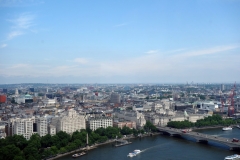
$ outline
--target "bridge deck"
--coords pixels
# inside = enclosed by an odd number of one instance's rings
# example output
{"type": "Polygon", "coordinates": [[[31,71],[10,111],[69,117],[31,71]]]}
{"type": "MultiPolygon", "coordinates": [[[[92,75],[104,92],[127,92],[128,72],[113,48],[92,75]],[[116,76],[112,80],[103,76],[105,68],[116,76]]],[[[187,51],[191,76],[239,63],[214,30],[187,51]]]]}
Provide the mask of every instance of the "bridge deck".
{"type": "Polygon", "coordinates": [[[182,129],[178,129],[166,127],[156,127],[162,132],[166,132],[172,135],[174,135],[187,136],[192,137],[199,141],[214,141],[219,143],[224,144],[230,147],[230,149],[234,147],[235,148],[240,148],[240,142],[232,142],[232,139],[228,138],[221,137],[217,136],[207,135],[209,134],[204,134],[196,132],[191,131],[189,132],[184,133],[183,134],[182,129]]]}

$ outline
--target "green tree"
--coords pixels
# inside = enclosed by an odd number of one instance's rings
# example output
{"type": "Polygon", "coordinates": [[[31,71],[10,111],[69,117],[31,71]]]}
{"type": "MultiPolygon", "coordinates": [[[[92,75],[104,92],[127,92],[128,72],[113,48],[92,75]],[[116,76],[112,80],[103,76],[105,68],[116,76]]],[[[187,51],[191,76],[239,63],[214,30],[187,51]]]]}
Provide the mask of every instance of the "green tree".
{"type": "Polygon", "coordinates": [[[128,135],[133,133],[133,131],[128,127],[124,126],[120,131],[122,135],[128,135]]]}
{"type": "Polygon", "coordinates": [[[156,132],[157,130],[156,126],[153,125],[150,121],[146,121],[146,124],[144,126],[144,130],[150,132],[148,131],[156,132]]]}
{"type": "Polygon", "coordinates": [[[4,147],[1,147],[0,150],[0,159],[9,160],[15,159],[13,158],[16,156],[22,156],[21,150],[14,145],[12,144],[10,144],[4,147]]]}
{"type": "Polygon", "coordinates": [[[40,143],[41,141],[41,146],[45,148],[48,147],[52,146],[52,136],[49,134],[46,135],[42,137],[41,138],[40,143]]]}

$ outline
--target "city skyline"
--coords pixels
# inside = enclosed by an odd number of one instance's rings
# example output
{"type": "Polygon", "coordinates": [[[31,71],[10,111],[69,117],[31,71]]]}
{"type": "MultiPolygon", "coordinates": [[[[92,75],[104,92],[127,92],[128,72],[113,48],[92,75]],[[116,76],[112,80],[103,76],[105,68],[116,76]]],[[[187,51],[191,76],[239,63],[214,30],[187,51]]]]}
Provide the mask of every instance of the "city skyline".
{"type": "Polygon", "coordinates": [[[239,83],[240,75],[239,53],[240,49],[240,35],[238,31],[240,27],[239,17],[240,13],[240,1],[235,0],[225,1],[153,1],[149,2],[135,1],[91,1],[60,1],[25,0],[27,1],[1,0],[0,4],[1,12],[0,20],[1,24],[0,37],[0,84],[23,83],[187,83],[204,83],[239,83]]]}

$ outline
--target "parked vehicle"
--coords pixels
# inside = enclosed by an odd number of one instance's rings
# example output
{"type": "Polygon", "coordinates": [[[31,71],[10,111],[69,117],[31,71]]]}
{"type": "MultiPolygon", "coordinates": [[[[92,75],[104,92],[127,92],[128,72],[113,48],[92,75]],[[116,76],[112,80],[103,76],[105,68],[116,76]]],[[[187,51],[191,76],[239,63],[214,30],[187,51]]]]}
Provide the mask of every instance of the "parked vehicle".
{"type": "Polygon", "coordinates": [[[239,142],[239,139],[235,138],[234,139],[233,137],[232,142],[239,142]]]}

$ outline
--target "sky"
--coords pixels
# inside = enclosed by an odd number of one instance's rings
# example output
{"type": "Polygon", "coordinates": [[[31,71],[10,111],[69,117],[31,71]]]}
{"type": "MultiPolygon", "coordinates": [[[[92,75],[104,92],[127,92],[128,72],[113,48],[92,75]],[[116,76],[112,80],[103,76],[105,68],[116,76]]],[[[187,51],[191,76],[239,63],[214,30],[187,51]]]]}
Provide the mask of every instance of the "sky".
{"type": "Polygon", "coordinates": [[[23,83],[188,83],[229,83],[240,82],[240,0],[153,0],[149,1],[145,0],[66,0],[0,0],[0,84],[23,83]]]}

